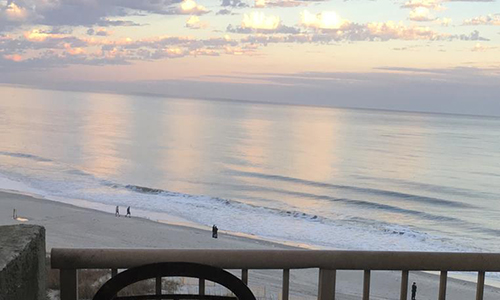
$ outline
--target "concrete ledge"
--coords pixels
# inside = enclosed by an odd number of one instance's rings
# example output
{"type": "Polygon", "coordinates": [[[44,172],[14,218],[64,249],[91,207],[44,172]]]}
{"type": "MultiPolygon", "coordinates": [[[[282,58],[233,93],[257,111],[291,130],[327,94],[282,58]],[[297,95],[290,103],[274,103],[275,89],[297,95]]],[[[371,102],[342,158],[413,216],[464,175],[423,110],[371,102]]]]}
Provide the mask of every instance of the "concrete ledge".
{"type": "Polygon", "coordinates": [[[42,226],[28,225],[15,225],[11,226],[0,226],[0,300],[45,300],[45,230],[42,226]]]}

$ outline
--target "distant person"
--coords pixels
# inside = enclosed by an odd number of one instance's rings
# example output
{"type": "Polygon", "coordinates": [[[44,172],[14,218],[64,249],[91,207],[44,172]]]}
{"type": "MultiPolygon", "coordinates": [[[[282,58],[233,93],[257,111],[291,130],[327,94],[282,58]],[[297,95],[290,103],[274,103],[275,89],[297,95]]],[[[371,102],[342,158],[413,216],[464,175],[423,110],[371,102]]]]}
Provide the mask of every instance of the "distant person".
{"type": "Polygon", "coordinates": [[[216,225],[214,224],[212,228],[212,237],[214,238],[218,238],[218,229],[216,225]]]}
{"type": "Polygon", "coordinates": [[[119,211],[119,206],[116,206],[115,215],[117,217],[119,217],[120,216],[119,211]]]}
{"type": "Polygon", "coordinates": [[[16,209],[13,209],[13,219],[16,220],[17,218],[17,214],[16,209]]]}
{"type": "Polygon", "coordinates": [[[416,300],[416,298],[417,286],[415,282],[414,281],[412,286],[411,293],[411,298],[412,300],[416,300]]]}
{"type": "Polygon", "coordinates": [[[128,206],[127,209],[126,217],[131,217],[130,208],[130,206],[128,206]]]}

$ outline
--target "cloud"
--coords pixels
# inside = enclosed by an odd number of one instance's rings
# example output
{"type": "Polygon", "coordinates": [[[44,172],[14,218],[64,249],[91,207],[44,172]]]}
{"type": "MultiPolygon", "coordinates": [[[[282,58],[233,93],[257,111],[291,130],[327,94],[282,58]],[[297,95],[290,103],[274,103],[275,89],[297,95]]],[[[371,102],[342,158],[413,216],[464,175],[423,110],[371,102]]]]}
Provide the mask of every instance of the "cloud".
{"type": "Polygon", "coordinates": [[[104,28],[99,28],[95,30],[96,29],[90,28],[87,30],[87,34],[91,36],[93,35],[98,36],[110,36],[111,34],[111,32],[110,32],[104,28]]]}
{"type": "Polygon", "coordinates": [[[9,60],[16,62],[20,62],[24,59],[23,58],[21,55],[17,54],[13,54],[7,55],[8,54],[4,55],[3,54],[4,59],[9,60]]]}
{"type": "Polygon", "coordinates": [[[322,29],[339,29],[348,26],[350,22],[339,17],[335,12],[331,11],[327,11],[316,14],[313,14],[306,10],[301,13],[301,19],[300,24],[305,27],[309,28],[322,29]]]}
{"type": "Polygon", "coordinates": [[[186,27],[193,29],[204,29],[208,27],[209,25],[209,23],[200,21],[199,17],[197,16],[190,16],[186,21],[186,27]]]}
{"type": "Polygon", "coordinates": [[[222,0],[221,6],[224,7],[241,8],[248,7],[248,5],[246,2],[239,0],[222,0]]]}
{"type": "Polygon", "coordinates": [[[490,15],[476,17],[471,19],[465,19],[462,25],[493,25],[500,26],[500,14],[488,14],[490,15]]]}
{"type": "Polygon", "coordinates": [[[10,21],[23,21],[27,18],[28,14],[27,8],[26,10],[25,8],[18,6],[16,3],[12,2],[6,5],[4,12],[6,18],[10,21]]]}
{"type": "Polygon", "coordinates": [[[0,1],[0,32],[17,26],[21,24],[27,20],[30,16],[30,12],[26,8],[11,1],[0,1]]]}
{"type": "Polygon", "coordinates": [[[451,36],[455,39],[458,39],[466,41],[489,41],[489,39],[480,36],[480,35],[479,31],[475,30],[469,34],[463,34],[451,36]]]}
{"type": "Polygon", "coordinates": [[[439,18],[434,21],[442,26],[447,27],[452,23],[452,19],[450,18],[439,18]]]}
{"type": "MultiPolygon", "coordinates": [[[[370,108],[400,110],[455,113],[494,115],[500,116],[500,102],[498,101],[500,72],[498,67],[488,69],[458,67],[446,69],[429,69],[382,67],[366,72],[316,72],[253,74],[244,73],[230,74],[232,81],[228,82],[227,76],[217,76],[203,77],[196,80],[170,80],[113,82],[91,81],[57,81],[49,76],[42,80],[18,76],[17,80],[12,74],[0,73],[0,82],[28,84],[44,87],[88,91],[115,91],[121,93],[145,93],[165,96],[206,99],[211,98],[249,100],[276,103],[320,105],[324,106],[370,108]]],[[[0,58],[0,65],[8,64],[0,58]]]]}
{"type": "Polygon", "coordinates": [[[15,25],[17,23],[36,25],[63,26],[90,26],[94,25],[103,26],[123,26],[138,25],[133,22],[121,19],[127,17],[144,13],[157,14],[202,14],[207,12],[203,6],[198,5],[192,0],[186,0],[181,2],[180,0],[24,0],[8,1],[4,0],[0,2],[0,30],[4,30],[15,25]]]}
{"type": "Polygon", "coordinates": [[[430,15],[430,12],[428,8],[424,7],[414,7],[410,12],[409,19],[413,21],[425,22],[434,21],[435,19],[437,19],[430,15]]]}
{"type": "Polygon", "coordinates": [[[204,6],[199,5],[193,0],[183,0],[181,4],[180,5],[180,10],[175,10],[176,13],[173,14],[182,14],[201,15],[209,12],[208,11],[204,6]]]}
{"type": "Polygon", "coordinates": [[[63,33],[53,33],[39,29],[24,32],[22,35],[16,37],[10,36],[0,36],[0,70],[5,72],[9,70],[16,71],[62,67],[73,64],[99,65],[114,64],[129,64],[135,61],[170,59],[190,56],[231,54],[247,54],[255,52],[255,48],[248,45],[240,46],[238,41],[231,39],[228,35],[221,38],[196,39],[188,37],[157,37],[135,40],[128,38],[117,40],[111,40],[106,37],[95,35],[96,31],[91,37],[79,38],[63,33]]]}
{"type": "Polygon", "coordinates": [[[265,30],[275,30],[279,26],[281,22],[279,17],[271,15],[266,16],[263,12],[253,12],[250,14],[244,14],[244,16],[241,25],[242,28],[258,29],[265,30]]]}
{"type": "Polygon", "coordinates": [[[484,45],[480,43],[476,43],[474,47],[470,50],[474,52],[483,52],[488,50],[497,49],[497,47],[489,46],[484,46],[484,45]]]}
{"type": "Polygon", "coordinates": [[[386,22],[375,22],[364,24],[349,23],[338,30],[321,30],[313,32],[302,32],[297,34],[279,35],[270,35],[266,36],[260,35],[252,35],[241,39],[242,43],[258,44],[265,45],[279,43],[305,43],[328,44],[338,42],[369,41],[409,40],[448,41],[454,40],[473,41],[487,41],[489,40],[481,36],[478,31],[474,31],[469,34],[454,35],[450,34],[437,32],[428,27],[416,26],[407,26],[401,22],[397,23],[392,21],[386,22]]]}
{"type": "Polygon", "coordinates": [[[232,13],[232,11],[228,9],[223,9],[219,10],[216,14],[217,15],[231,15],[232,13]]]}
{"type": "Polygon", "coordinates": [[[417,8],[422,7],[429,9],[438,11],[446,9],[441,4],[443,0],[410,0],[402,5],[402,8],[408,8],[413,9],[417,8]]]}
{"type": "Polygon", "coordinates": [[[317,2],[322,2],[327,0],[255,0],[255,7],[259,8],[270,7],[294,7],[306,5],[317,2]]]}
{"type": "Polygon", "coordinates": [[[228,25],[227,30],[229,32],[246,34],[255,33],[262,33],[266,34],[277,33],[297,33],[300,31],[295,28],[283,25],[279,17],[272,15],[266,15],[262,12],[253,12],[249,14],[244,14],[243,19],[240,26],[236,26],[228,25]]]}

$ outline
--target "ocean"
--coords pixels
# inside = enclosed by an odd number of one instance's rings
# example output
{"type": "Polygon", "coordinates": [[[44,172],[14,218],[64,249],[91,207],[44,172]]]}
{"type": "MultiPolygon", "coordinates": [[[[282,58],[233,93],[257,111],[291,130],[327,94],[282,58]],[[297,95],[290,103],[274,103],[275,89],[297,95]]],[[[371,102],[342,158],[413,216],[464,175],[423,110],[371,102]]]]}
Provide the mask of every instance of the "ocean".
{"type": "Polygon", "coordinates": [[[215,224],[223,231],[317,249],[499,252],[500,245],[500,118],[489,117],[279,105],[229,101],[218,101],[42,90],[3,86],[0,90],[0,189],[17,191],[82,206],[113,212],[117,204],[123,213],[129,205],[133,214],[162,222],[179,223],[208,228],[215,224]]]}

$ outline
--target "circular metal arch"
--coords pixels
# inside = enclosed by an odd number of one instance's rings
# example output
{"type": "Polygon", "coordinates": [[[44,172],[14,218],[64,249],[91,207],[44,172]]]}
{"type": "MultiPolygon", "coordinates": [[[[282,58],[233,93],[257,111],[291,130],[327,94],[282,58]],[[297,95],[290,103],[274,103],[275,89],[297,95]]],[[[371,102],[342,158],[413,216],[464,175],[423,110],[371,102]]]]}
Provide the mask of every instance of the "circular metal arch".
{"type": "MultiPolygon", "coordinates": [[[[250,289],[241,280],[230,273],[220,268],[196,263],[176,262],[168,262],[164,263],[155,263],[132,268],[118,274],[106,282],[98,291],[92,300],[110,300],[115,298],[118,292],[127,286],[140,281],[160,277],[189,277],[203,279],[217,283],[225,287],[229,290],[240,300],[257,300],[250,289]]],[[[203,299],[203,296],[196,295],[200,298],[203,299]]],[[[205,298],[210,298],[210,295],[205,298]]]]}

